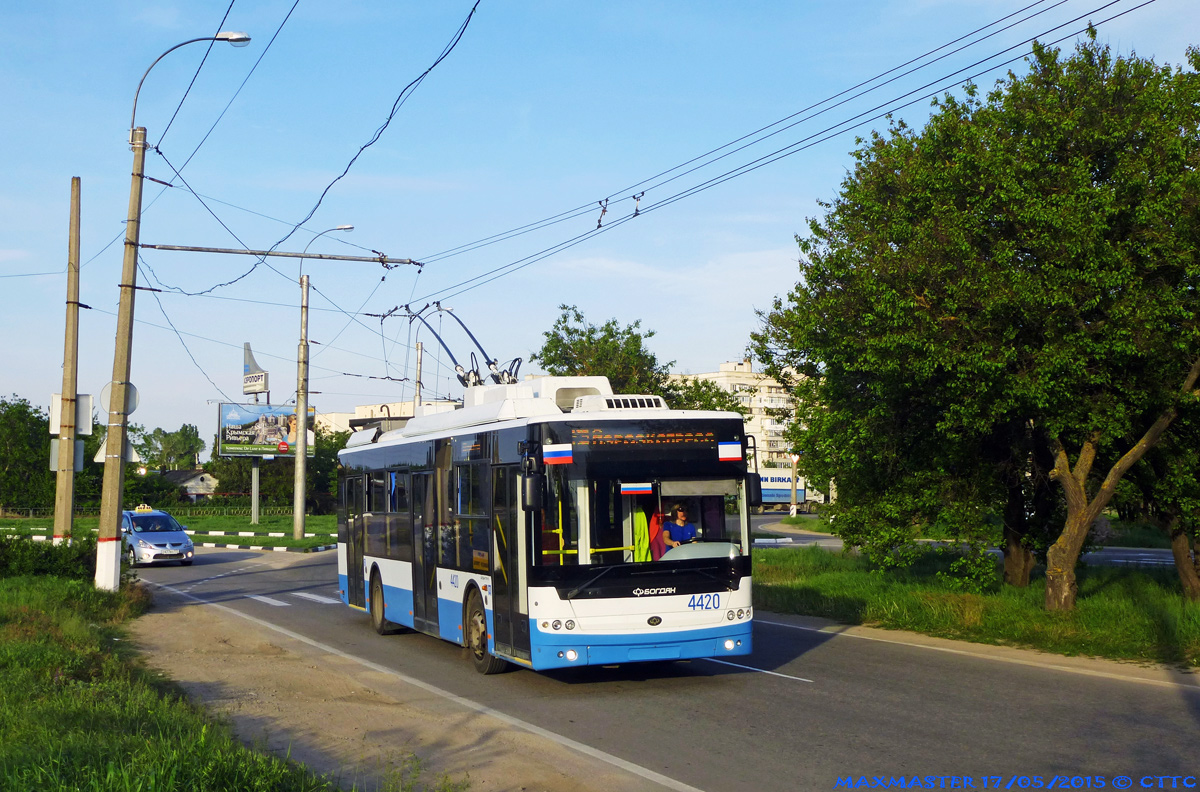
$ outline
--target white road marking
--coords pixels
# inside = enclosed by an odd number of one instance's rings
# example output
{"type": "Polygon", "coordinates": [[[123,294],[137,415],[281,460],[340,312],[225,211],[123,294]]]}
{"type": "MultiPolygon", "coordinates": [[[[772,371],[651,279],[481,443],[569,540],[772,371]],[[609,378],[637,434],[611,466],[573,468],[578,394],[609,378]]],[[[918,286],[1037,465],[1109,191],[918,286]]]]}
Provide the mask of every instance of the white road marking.
{"type": "Polygon", "coordinates": [[[710,662],[717,663],[742,669],[803,682],[813,683],[813,680],[789,675],[745,665],[730,662],[713,658],[700,658],[710,662]]]}
{"type": "Polygon", "coordinates": [[[611,765],[678,792],[704,792],[697,788],[593,747],[561,735],[438,687],[379,664],[372,662],[277,625],[241,612],[228,606],[208,601],[165,584],[152,584],[204,605],[215,608],[281,634],[327,653],[353,661],[368,669],[382,673],[481,714],[496,718],[510,725],[611,765]]]}
{"type": "Polygon", "coordinates": [[[289,603],[269,597],[260,595],[245,595],[249,598],[274,606],[280,606],[285,607],[291,605],[289,603]]]}
{"type": "Polygon", "coordinates": [[[335,599],[315,594],[304,592],[290,592],[292,596],[298,597],[324,604],[340,604],[340,600],[335,599]]]}

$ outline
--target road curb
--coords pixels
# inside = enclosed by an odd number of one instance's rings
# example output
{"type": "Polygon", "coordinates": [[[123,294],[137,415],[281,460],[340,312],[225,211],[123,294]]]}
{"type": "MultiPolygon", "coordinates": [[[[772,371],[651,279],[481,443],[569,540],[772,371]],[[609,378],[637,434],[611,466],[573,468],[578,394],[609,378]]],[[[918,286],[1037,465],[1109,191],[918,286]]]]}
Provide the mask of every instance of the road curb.
{"type": "Polygon", "coordinates": [[[206,543],[196,543],[197,547],[262,551],[280,552],[312,553],[333,550],[337,548],[337,544],[326,545],[310,548],[301,548],[274,546],[257,546],[234,544],[206,543]]]}

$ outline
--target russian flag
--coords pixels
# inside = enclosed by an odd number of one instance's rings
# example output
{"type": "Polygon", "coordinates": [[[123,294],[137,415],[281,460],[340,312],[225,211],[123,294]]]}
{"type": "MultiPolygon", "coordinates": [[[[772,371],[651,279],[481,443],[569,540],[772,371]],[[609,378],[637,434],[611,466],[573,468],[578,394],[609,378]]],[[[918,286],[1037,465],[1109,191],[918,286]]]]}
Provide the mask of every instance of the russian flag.
{"type": "Polygon", "coordinates": [[[646,495],[653,494],[652,483],[629,483],[621,482],[621,495],[646,495]]]}
{"type": "Polygon", "coordinates": [[[569,442],[565,444],[547,444],[542,447],[544,463],[548,465],[563,464],[568,464],[573,463],[572,446],[569,442]]]}
{"type": "Polygon", "coordinates": [[[740,442],[718,442],[718,449],[719,461],[742,461],[742,447],[740,442]]]}

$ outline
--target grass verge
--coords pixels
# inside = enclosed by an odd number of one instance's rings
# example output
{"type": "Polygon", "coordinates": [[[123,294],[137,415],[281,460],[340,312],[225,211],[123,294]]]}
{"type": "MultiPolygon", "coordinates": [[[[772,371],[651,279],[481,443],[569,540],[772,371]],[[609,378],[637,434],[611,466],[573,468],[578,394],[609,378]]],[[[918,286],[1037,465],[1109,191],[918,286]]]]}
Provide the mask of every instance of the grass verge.
{"type": "MultiPolygon", "coordinates": [[[[195,790],[268,792],[334,792],[337,783],[298,764],[250,750],[237,741],[227,726],[188,702],[170,682],[145,669],[127,643],[121,625],[144,610],[148,599],[137,586],[114,593],[97,591],[89,581],[42,575],[0,579],[0,789],[54,791],[65,790],[180,792],[195,790]]],[[[441,778],[428,785],[421,781],[419,763],[386,780],[380,789],[398,792],[465,790],[466,782],[441,778]]]]}
{"type": "Polygon", "coordinates": [[[874,571],[864,559],[815,548],[787,549],[754,549],[754,606],[771,611],[825,617],[846,623],[912,631],[930,635],[990,644],[1031,648],[1067,655],[1079,655],[1200,667],[1200,604],[1184,601],[1174,570],[1080,567],[1077,609],[1064,614],[1044,610],[1045,578],[1035,579],[1027,589],[999,586],[984,595],[958,591],[937,574],[948,569],[949,559],[931,551],[909,570],[874,571]]]}

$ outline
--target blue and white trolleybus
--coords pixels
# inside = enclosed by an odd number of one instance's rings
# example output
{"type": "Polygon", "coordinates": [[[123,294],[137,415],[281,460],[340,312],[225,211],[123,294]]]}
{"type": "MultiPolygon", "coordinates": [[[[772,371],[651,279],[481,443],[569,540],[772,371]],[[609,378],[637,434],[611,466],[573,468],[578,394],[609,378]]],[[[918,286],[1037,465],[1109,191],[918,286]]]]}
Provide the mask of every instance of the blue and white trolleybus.
{"type": "Polygon", "coordinates": [[[670,410],[660,397],[614,395],[603,377],[542,377],[516,384],[467,387],[462,409],[420,414],[397,431],[357,431],[339,457],[338,580],[344,603],[369,614],[377,632],[409,628],[466,646],[478,671],[495,674],[510,663],[536,669],[694,658],[715,658],[750,654],[752,619],[749,509],[761,499],[757,475],[747,475],[748,442],[740,414],[727,412],[670,410]],[[666,549],[659,538],[677,506],[685,508],[697,540],[666,549]]]}

